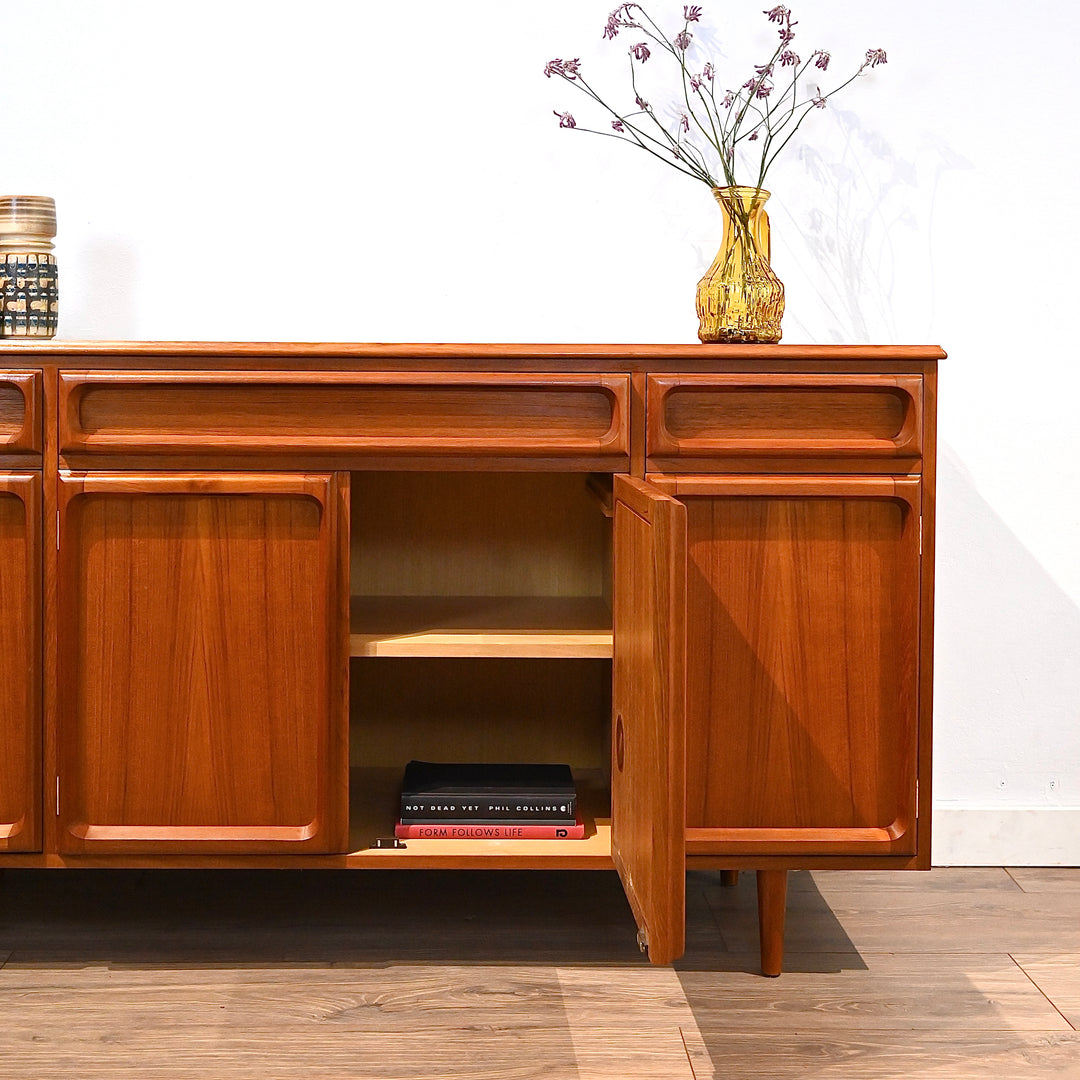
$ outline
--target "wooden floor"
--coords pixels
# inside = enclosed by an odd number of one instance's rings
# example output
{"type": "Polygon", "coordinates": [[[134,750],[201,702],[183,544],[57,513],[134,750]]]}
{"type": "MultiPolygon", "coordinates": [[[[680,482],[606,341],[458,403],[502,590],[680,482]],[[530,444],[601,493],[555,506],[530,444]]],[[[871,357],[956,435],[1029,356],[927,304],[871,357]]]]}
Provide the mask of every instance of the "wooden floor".
{"type": "Polygon", "coordinates": [[[636,952],[633,923],[616,877],[608,873],[8,871],[0,883],[0,1078],[261,1080],[603,1078],[672,1080],[793,1078],[995,1080],[1080,1077],[1080,870],[943,869],[919,873],[797,873],[791,879],[785,975],[773,980],[757,975],[754,875],[731,890],[710,873],[689,875],[688,953],[674,968],[654,969],[636,952]]]}

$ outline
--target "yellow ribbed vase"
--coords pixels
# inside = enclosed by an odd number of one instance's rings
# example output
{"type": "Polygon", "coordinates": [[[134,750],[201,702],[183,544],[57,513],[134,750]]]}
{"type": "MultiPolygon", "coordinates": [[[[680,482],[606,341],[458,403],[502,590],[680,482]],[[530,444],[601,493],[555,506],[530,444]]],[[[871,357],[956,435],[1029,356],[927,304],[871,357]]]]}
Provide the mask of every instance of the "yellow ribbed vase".
{"type": "Polygon", "coordinates": [[[785,289],[771,268],[769,221],[764,205],[770,193],[761,188],[742,186],[713,188],[713,194],[721,208],[724,220],[723,242],[714,261],[697,286],[696,306],[699,319],[699,339],[706,343],[774,343],[780,341],[785,289]]]}

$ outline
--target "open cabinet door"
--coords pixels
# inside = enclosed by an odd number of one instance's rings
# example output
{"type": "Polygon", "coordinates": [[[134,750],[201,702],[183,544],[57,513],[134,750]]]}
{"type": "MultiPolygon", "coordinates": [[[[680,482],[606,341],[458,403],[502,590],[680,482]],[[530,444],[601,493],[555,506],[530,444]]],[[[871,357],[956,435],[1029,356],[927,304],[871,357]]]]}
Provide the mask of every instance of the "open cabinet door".
{"type": "Polygon", "coordinates": [[[615,475],[615,556],[612,786],[612,854],[652,963],[668,964],[683,954],[685,937],[685,809],[684,774],[686,517],[683,505],[638,479],[615,475]]]}

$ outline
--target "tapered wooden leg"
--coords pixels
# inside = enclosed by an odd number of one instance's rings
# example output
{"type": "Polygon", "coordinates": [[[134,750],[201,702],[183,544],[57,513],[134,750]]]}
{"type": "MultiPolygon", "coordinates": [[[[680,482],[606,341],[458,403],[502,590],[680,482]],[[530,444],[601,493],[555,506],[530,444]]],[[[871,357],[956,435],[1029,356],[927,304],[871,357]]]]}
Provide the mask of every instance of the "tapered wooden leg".
{"type": "Polygon", "coordinates": [[[739,875],[739,871],[734,869],[725,869],[720,871],[720,884],[725,887],[734,887],[738,885],[739,875]]]}
{"type": "Polygon", "coordinates": [[[763,975],[774,977],[781,973],[783,961],[783,946],[786,906],[787,870],[757,870],[757,882],[761,967],[763,975]]]}

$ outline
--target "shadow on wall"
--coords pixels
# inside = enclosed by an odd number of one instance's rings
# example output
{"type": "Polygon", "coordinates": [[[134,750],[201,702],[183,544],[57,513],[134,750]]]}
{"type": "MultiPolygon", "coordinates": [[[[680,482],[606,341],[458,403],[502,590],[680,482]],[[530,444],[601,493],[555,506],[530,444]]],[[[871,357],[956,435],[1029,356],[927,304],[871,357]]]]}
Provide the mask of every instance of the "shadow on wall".
{"type": "MultiPolygon", "coordinates": [[[[935,672],[935,803],[1059,807],[1080,805],[1080,608],[981,495],[960,459],[945,445],[939,451],[935,672]]],[[[949,853],[951,862],[963,853],[949,853]]]]}
{"type": "Polygon", "coordinates": [[[933,236],[934,216],[941,179],[948,171],[973,168],[971,163],[937,138],[927,133],[915,154],[906,158],[880,133],[865,126],[855,112],[829,108],[834,127],[819,144],[801,146],[797,156],[802,170],[793,164],[773,206],[773,261],[788,288],[787,339],[831,343],[924,340],[933,324],[935,293],[933,236]]]}

